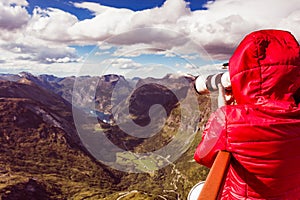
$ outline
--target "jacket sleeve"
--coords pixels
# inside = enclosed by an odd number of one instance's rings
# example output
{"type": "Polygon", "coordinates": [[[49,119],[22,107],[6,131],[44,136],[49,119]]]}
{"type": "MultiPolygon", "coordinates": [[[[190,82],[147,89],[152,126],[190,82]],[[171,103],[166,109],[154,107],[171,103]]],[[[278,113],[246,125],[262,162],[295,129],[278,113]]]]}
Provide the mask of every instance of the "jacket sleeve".
{"type": "Polygon", "coordinates": [[[212,113],[206,125],[205,129],[202,134],[202,139],[200,143],[196,149],[194,156],[194,158],[198,163],[210,168],[212,165],[217,155],[218,151],[222,150],[226,150],[226,121],[225,110],[223,106],[222,108],[217,110],[216,112],[212,113]]]}

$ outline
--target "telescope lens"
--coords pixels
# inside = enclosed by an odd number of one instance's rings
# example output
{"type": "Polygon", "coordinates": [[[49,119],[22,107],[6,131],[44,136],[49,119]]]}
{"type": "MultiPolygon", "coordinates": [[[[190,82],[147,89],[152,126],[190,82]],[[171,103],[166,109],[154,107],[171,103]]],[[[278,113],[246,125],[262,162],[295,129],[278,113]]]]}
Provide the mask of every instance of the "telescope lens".
{"type": "Polygon", "coordinates": [[[218,73],[220,74],[209,75],[206,80],[206,87],[209,91],[213,91],[218,90],[218,84],[221,83],[221,80],[223,73],[218,73]]]}

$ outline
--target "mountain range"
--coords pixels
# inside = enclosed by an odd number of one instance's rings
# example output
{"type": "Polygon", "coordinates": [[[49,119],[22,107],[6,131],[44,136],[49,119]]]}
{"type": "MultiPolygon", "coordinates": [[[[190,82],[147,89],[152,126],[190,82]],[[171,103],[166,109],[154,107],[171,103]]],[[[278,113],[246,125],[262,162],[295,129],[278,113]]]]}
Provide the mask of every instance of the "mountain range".
{"type": "MultiPolygon", "coordinates": [[[[200,128],[188,148],[177,160],[163,167],[151,166],[148,162],[147,170],[135,173],[117,170],[99,161],[85,144],[78,132],[82,129],[90,135],[102,133],[118,148],[135,153],[155,151],[170,143],[179,129],[186,129],[190,127],[180,125],[183,119],[181,105],[190,99],[194,91],[190,80],[185,77],[175,77],[168,75],[160,79],[148,78],[142,79],[138,78],[128,79],[122,76],[113,74],[96,77],[85,76],[81,77],[56,77],[52,75],[43,75],[35,76],[29,73],[23,72],[17,75],[9,74],[0,74],[0,199],[102,199],[106,200],[145,199],[186,199],[188,193],[192,186],[206,177],[208,169],[193,162],[193,153],[201,137],[201,130],[210,112],[210,100],[207,95],[196,96],[200,112],[200,118],[194,117],[200,128]],[[162,105],[154,111],[159,113],[162,107],[165,111],[166,119],[163,127],[158,134],[148,137],[138,137],[130,135],[124,128],[131,126],[132,121],[141,127],[153,125],[154,130],[161,120],[152,119],[149,110],[153,105],[162,105]],[[79,129],[74,121],[74,111],[82,117],[84,122],[79,129]],[[96,123],[89,119],[96,118],[96,123]]],[[[129,170],[132,166],[128,160],[123,163],[129,170]]],[[[122,158],[122,153],[118,153],[115,158],[108,158],[114,160],[122,158]]],[[[184,109],[195,109],[190,105],[184,109]]],[[[131,161],[137,165],[133,157],[131,161]]],[[[142,131],[135,134],[143,134],[142,131]]]]}

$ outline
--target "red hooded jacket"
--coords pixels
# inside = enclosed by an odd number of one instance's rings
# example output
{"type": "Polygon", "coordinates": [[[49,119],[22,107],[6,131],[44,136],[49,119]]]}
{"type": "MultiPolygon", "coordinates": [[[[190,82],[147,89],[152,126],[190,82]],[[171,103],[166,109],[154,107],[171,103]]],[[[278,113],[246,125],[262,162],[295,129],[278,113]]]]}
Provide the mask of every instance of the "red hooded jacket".
{"type": "Polygon", "coordinates": [[[294,199],[300,199],[300,108],[299,104],[300,90],[300,56],[299,45],[296,40],[289,32],[277,30],[260,30],[247,35],[240,44],[229,61],[229,70],[233,94],[238,105],[222,107],[212,114],[202,135],[202,140],[196,150],[194,157],[197,162],[206,166],[211,167],[219,150],[225,150],[232,153],[232,158],[220,199],[269,199],[273,200],[294,199]]]}

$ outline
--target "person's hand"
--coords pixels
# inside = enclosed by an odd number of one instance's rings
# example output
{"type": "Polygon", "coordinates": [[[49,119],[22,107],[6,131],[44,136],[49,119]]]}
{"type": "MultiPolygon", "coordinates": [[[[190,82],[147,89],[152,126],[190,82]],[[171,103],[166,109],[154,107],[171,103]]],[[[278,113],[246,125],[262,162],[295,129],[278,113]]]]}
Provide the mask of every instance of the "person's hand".
{"type": "Polygon", "coordinates": [[[233,105],[235,104],[235,100],[230,89],[226,89],[220,84],[218,84],[218,93],[219,91],[218,100],[218,106],[219,108],[226,105],[233,105]]]}
{"type": "Polygon", "coordinates": [[[225,95],[226,105],[236,105],[236,102],[232,93],[232,92],[231,88],[226,88],[225,91],[225,95]]]}

